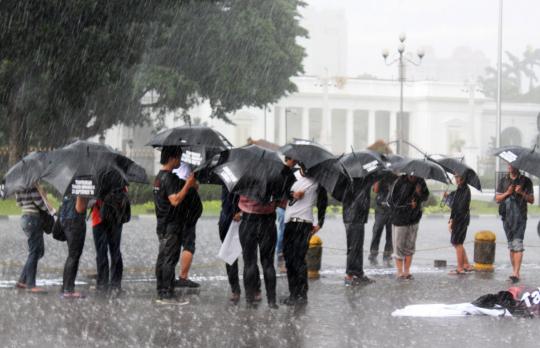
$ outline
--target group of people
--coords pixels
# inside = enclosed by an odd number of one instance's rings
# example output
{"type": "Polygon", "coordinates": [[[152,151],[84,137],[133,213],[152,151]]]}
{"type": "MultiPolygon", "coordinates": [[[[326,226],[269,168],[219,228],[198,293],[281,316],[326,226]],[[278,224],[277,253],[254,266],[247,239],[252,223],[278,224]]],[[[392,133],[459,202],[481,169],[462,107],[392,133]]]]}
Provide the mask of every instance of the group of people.
{"type": "MultiPolygon", "coordinates": [[[[246,301],[251,304],[262,301],[260,273],[257,260],[260,259],[268,304],[272,308],[277,308],[275,256],[277,247],[278,262],[283,260],[287,275],[289,294],[281,302],[286,305],[307,304],[308,285],[306,256],[311,236],[323,227],[329,197],[325,189],[310,177],[309,173],[298,159],[285,157],[285,165],[294,170],[295,181],[282,199],[264,203],[222,188],[222,208],[218,223],[219,238],[224,241],[233,221],[239,222],[239,237],[242,248],[243,267],[243,282],[246,301]]],[[[388,266],[395,262],[397,279],[410,280],[414,278],[410,271],[416,243],[423,202],[427,201],[430,193],[424,179],[411,175],[368,175],[367,177],[354,179],[347,188],[342,202],[347,244],[346,272],[344,282],[348,286],[362,285],[375,282],[364,274],[363,260],[365,227],[369,214],[372,191],[376,194],[375,219],[369,253],[369,262],[376,265],[382,233],[386,228],[386,240],[383,251],[383,262],[388,266]]],[[[198,184],[194,174],[180,174],[182,149],[178,147],[163,147],[161,153],[161,168],[154,181],[154,199],[159,247],[155,270],[158,301],[162,303],[178,302],[175,287],[199,287],[188,275],[195,250],[195,228],[203,209],[198,192],[198,184]],[[175,270],[181,260],[180,276],[176,279],[175,270]]],[[[81,298],[83,294],[75,290],[75,280],[85,240],[87,209],[91,207],[92,227],[96,251],[97,277],[96,288],[101,291],[121,291],[123,265],[120,247],[123,223],[129,221],[129,210],[109,217],[106,209],[110,197],[127,200],[127,181],[108,172],[101,179],[99,199],[94,200],[74,195],[64,197],[58,216],[67,242],[68,252],[63,275],[62,296],[66,298],[81,298]]],[[[510,280],[515,283],[519,281],[528,204],[534,201],[532,182],[515,168],[508,166],[509,173],[498,184],[496,198],[507,237],[513,271],[510,280]]],[[[16,194],[17,203],[22,209],[21,227],[28,238],[29,254],[16,286],[32,292],[44,292],[36,284],[37,261],[44,255],[43,231],[40,213],[53,211],[42,188],[38,187],[16,194]]],[[[457,190],[445,196],[451,208],[449,224],[450,240],[456,251],[457,267],[451,274],[459,275],[473,270],[463,246],[470,219],[470,207],[471,195],[466,178],[455,174],[457,190]]],[[[239,302],[241,291],[238,261],[226,266],[231,292],[230,300],[235,303],[239,302]]]]}

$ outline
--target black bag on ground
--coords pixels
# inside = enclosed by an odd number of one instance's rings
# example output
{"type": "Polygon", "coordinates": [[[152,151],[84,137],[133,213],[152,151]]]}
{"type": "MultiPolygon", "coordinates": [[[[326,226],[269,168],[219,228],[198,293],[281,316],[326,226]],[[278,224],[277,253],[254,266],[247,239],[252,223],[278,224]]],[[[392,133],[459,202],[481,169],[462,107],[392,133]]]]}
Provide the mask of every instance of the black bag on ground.
{"type": "Polygon", "coordinates": [[[102,222],[108,225],[117,225],[129,222],[131,217],[131,209],[128,195],[123,189],[119,189],[110,192],[105,195],[102,201],[100,209],[100,214],[102,222]]]}

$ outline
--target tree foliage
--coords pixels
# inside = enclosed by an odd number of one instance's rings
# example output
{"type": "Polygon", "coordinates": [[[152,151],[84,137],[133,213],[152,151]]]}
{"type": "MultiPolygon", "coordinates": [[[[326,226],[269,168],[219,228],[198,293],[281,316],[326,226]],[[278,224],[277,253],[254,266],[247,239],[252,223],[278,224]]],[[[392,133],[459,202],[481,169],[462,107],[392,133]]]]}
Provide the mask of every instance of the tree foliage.
{"type": "Polygon", "coordinates": [[[84,138],[97,134],[117,123],[138,124],[148,121],[150,111],[186,110],[206,99],[213,108],[213,116],[227,119],[227,114],[244,106],[263,106],[296,89],[289,78],[302,71],[303,48],[296,43],[296,38],[307,34],[298,24],[298,8],[302,3],[296,0],[255,1],[251,0],[192,1],[140,0],[0,0],[0,121],[2,142],[10,145],[12,162],[23,154],[29,144],[37,146],[57,146],[79,137],[84,138]],[[147,105],[141,105],[142,96],[151,91],[159,97],[147,105]]]}

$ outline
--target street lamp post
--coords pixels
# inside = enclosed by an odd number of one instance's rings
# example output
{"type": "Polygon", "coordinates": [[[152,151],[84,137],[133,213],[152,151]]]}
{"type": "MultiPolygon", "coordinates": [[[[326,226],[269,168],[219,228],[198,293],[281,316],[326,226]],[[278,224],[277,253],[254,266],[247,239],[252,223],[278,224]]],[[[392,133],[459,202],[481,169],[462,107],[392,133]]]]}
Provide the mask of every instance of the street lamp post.
{"type": "Polygon", "coordinates": [[[403,95],[404,83],[406,80],[406,64],[409,63],[419,67],[425,54],[423,50],[419,49],[416,54],[419,60],[414,60],[413,55],[405,51],[405,45],[406,35],[402,33],[399,37],[400,43],[397,50],[398,54],[391,62],[387,62],[389,55],[388,49],[385,49],[381,52],[387,66],[397,63],[398,67],[398,76],[400,84],[400,105],[399,114],[396,119],[397,136],[396,149],[397,154],[401,154],[401,143],[403,139],[403,95]]]}

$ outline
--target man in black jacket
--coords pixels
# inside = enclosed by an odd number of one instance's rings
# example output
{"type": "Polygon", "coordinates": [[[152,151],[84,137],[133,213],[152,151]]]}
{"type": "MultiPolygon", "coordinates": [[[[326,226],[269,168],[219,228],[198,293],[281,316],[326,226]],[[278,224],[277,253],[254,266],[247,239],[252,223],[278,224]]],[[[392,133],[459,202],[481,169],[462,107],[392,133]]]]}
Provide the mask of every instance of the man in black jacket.
{"type": "Polygon", "coordinates": [[[421,204],[427,200],[429,196],[429,191],[424,179],[410,175],[403,175],[397,179],[394,185],[389,202],[393,210],[392,218],[393,232],[394,257],[396,261],[397,273],[398,279],[403,279],[412,280],[413,276],[410,273],[410,268],[415,250],[415,246],[419,222],[422,216],[422,208],[421,204]]]}
{"type": "Polygon", "coordinates": [[[365,224],[368,219],[370,204],[370,193],[373,182],[373,175],[363,178],[355,178],[352,183],[348,188],[343,201],[343,220],[346,228],[347,248],[346,276],[344,281],[346,286],[365,284],[375,282],[364,275],[363,266],[363,249],[365,228],[365,224]]]}

